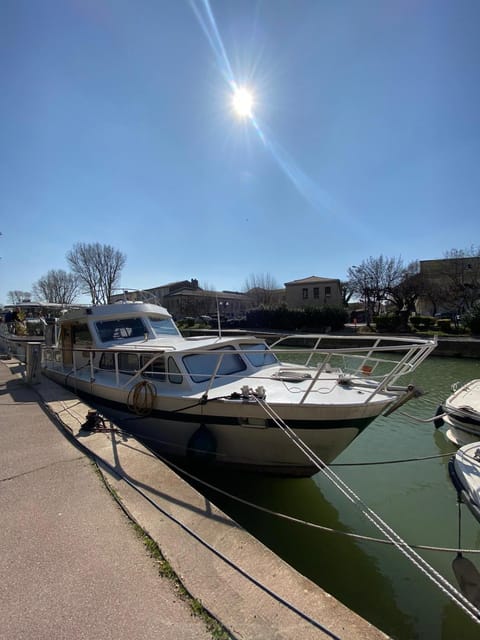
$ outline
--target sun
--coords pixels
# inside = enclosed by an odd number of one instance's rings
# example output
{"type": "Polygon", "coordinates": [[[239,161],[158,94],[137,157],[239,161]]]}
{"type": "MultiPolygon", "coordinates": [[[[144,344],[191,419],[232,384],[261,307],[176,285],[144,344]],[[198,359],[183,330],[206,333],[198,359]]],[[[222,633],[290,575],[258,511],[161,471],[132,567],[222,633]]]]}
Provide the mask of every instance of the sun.
{"type": "Polygon", "coordinates": [[[232,98],[232,103],[233,109],[235,113],[238,117],[244,118],[252,116],[252,110],[254,102],[252,92],[245,88],[239,87],[235,89],[232,98]]]}

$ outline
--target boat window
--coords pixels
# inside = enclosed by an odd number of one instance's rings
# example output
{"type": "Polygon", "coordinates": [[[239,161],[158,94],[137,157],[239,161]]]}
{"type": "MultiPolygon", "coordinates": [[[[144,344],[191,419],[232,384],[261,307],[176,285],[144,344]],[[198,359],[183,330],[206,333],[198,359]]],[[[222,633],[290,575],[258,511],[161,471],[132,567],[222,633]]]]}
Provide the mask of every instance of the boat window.
{"type": "MultiPolygon", "coordinates": [[[[133,353],[118,353],[118,368],[120,372],[127,373],[133,373],[139,369],[139,364],[137,355],[133,353]]],[[[106,352],[102,354],[99,365],[99,369],[110,370],[115,370],[115,354],[112,352],[106,352]]]]}
{"type": "Polygon", "coordinates": [[[181,373],[177,363],[173,357],[168,357],[168,378],[169,382],[176,384],[182,383],[183,377],[181,373]]]}
{"type": "Polygon", "coordinates": [[[118,341],[123,340],[128,338],[141,337],[145,336],[146,328],[141,318],[125,318],[123,319],[104,321],[99,321],[95,323],[96,329],[102,342],[118,341]]]}
{"type": "Polygon", "coordinates": [[[90,332],[86,323],[72,325],[72,338],[74,346],[84,346],[91,345],[91,337],[90,332]]]}
{"type": "MultiPolygon", "coordinates": [[[[213,350],[208,353],[200,353],[187,355],[183,357],[183,361],[187,370],[191,375],[192,381],[198,383],[210,379],[214,372],[222,353],[227,351],[234,350],[232,346],[227,348],[213,350]]],[[[227,375],[237,373],[246,369],[246,364],[238,354],[233,353],[223,356],[217,375],[227,375]]]]}
{"type": "Polygon", "coordinates": [[[178,329],[171,318],[160,318],[149,316],[149,319],[153,329],[157,337],[160,337],[164,335],[179,335],[178,329]]]}
{"type": "Polygon", "coordinates": [[[256,344],[240,344],[239,346],[242,351],[246,352],[245,354],[248,360],[253,366],[258,367],[277,363],[278,361],[276,357],[266,344],[262,343],[256,344]]]}
{"type": "Polygon", "coordinates": [[[152,353],[148,353],[146,354],[141,354],[140,359],[140,365],[142,369],[146,366],[148,362],[152,360],[156,356],[157,356],[155,360],[150,363],[148,367],[144,370],[142,375],[148,378],[152,378],[156,380],[165,380],[165,360],[164,356],[152,353]]]}

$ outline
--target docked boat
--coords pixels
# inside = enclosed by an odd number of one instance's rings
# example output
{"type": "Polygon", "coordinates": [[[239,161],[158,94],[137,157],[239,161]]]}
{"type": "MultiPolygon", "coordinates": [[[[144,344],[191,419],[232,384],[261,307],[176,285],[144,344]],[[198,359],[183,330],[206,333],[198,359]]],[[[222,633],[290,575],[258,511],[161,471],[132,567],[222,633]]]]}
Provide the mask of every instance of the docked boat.
{"type": "Polygon", "coordinates": [[[445,403],[438,408],[437,413],[438,415],[435,421],[436,428],[446,425],[446,435],[451,442],[459,447],[480,440],[480,379],[475,379],[458,388],[455,384],[452,389],[453,393],[446,399],[445,403]]]}
{"type": "Polygon", "coordinates": [[[9,354],[22,360],[26,358],[26,346],[28,342],[44,342],[46,326],[54,323],[56,318],[66,306],[61,304],[33,302],[23,302],[12,305],[4,306],[0,326],[0,346],[9,354]]]}
{"type": "Polygon", "coordinates": [[[116,412],[120,421],[128,412],[130,428],[135,422],[135,433],[166,455],[282,475],[309,476],[336,457],[379,415],[386,415],[418,393],[411,383],[397,385],[399,378],[409,376],[436,346],[435,341],[419,339],[316,335],[285,336],[271,344],[252,335],[216,335],[183,337],[166,308],[146,303],[117,303],[69,311],[58,320],[56,340],[42,349],[42,372],[53,380],[116,412]]]}
{"type": "Polygon", "coordinates": [[[461,501],[466,504],[476,519],[480,522],[480,441],[478,441],[462,446],[449,461],[449,471],[450,477],[457,491],[461,501]]]}

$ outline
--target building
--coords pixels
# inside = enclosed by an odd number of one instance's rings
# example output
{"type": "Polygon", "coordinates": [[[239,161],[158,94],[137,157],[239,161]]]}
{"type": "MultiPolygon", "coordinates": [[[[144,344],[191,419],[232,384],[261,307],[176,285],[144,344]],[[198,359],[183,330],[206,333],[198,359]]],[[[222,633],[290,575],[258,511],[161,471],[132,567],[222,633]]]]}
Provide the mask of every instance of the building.
{"type": "Polygon", "coordinates": [[[416,311],[422,315],[432,315],[443,312],[462,313],[470,309],[474,303],[480,299],[480,257],[458,257],[434,260],[419,261],[422,292],[416,302],[416,311]]]}
{"type": "Polygon", "coordinates": [[[196,317],[204,315],[217,317],[217,308],[220,316],[227,319],[234,318],[243,318],[247,310],[252,307],[251,297],[243,293],[227,291],[207,291],[198,286],[198,279],[190,279],[171,283],[143,290],[126,291],[122,294],[112,296],[111,301],[115,302],[121,300],[152,302],[164,306],[177,320],[186,317],[196,317]]]}
{"type": "Polygon", "coordinates": [[[285,296],[287,307],[291,309],[296,309],[308,307],[343,306],[342,286],[339,279],[325,278],[314,276],[309,277],[285,283],[285,296]]]}

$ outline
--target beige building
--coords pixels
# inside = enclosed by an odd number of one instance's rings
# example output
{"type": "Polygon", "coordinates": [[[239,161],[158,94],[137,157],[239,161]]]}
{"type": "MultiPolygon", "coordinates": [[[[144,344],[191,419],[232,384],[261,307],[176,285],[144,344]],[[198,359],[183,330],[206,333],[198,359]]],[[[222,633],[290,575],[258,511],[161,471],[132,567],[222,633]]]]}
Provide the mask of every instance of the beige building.
{"type": "Polygon", "coordinates": [[[422,315],[431,315],[442,312],[462,312],[469,309],[480,297],[480,257],[456,257],[445,259],[419,261],[423,292],[416,301],[416,311],[422,315]]]}
{"type": "Polygon", "coordinates": [[[340,280],[315,276],[309,277],[285,283],[285,295],[287,307],[291,309],[295,309],[308,307],[343,306],[342,290],[340,280]]]}

